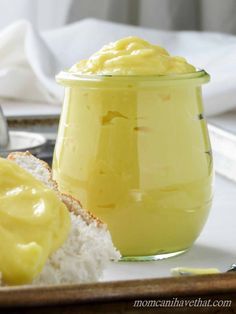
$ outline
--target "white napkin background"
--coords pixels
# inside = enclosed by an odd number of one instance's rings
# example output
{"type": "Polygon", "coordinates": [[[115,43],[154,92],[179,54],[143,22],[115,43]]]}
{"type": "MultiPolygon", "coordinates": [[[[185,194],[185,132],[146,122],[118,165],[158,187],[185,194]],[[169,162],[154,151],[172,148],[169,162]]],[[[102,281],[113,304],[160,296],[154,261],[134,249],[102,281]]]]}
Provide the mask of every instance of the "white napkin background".
{"type": "Polygon", "coordinates": [[[179,32],[160,31],[90,19],[86,19],[62,28],[40,33],[33,29],[30,23],[24,20],[16,22],[5,29],[0,33],[0,98],[54,104],[62,103],[63,88],[55,83],[54,77],[58,72],[71,66],[77,61],[88,57],[107,43],[131,35],[139,36],[155,44],[163,46],[173,55],[185,56],[189,62],[198,67],[206,70],[211,76],[211,82],[203,86],[203,91],[205,102],[205,110],[207,115],[214,115],[235,108],[236,104],[236,36],[223,34],[192,32],[187,31],[179,32]]]}

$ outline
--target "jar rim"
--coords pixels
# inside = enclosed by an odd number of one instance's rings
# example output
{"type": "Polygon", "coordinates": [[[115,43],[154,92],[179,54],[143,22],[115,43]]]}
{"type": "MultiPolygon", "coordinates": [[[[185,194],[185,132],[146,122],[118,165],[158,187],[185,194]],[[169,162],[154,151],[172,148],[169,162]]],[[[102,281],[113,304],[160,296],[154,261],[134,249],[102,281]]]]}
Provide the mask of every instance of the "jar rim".
{"type": "Polygon", "coordinates": [[[135,82],[146,82],[146,83],[150,82],[154,83],[172,81],[184,81],[195,80],[200,81],[201,84],[208,82],[210,80],[210,76],[205,70],[201,69],[197,69],[196,72],[184,73],[178,74],[156,75],[107,75],[89,74],[83,75],[85,74],[79,74],[67,71],[62,71],[57,74],[55,78],[57,82],[63,85],[70,85],[70,82],[74,84],[74,83],[85,82],[126,82],[130,81],[135,82]]]}

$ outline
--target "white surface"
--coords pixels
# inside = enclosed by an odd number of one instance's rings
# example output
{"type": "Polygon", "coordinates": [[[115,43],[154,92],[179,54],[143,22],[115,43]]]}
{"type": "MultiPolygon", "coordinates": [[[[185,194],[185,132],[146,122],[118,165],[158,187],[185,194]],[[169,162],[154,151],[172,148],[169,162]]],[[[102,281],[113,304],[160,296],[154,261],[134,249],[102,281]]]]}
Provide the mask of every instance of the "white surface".
{"type": "MultiPolygon", "coordinates": [[[[4,148],[3,152],[10,153],[8,152],[15,151],[19,151],[17,150],[24,151],[29,150],[43,145],[46,143],[46,139],[43,135],[31,132],[13,131],[9,131],[9,142],[8,146],[4,148]]],[[[1,149],[0,152],[2,152],[1,149]]]]}
{"type": "MultiPolygon", "coordinates": [[[[229,125],[225,123],[220,127],[210,124],[208,126],[211,143],[214,159],[214,163],[217,173],[222,175],[232,180],[236,183],[236,134],[233,129],[229,125]],[[231,131],[226,131],[226,129],[233,130],[231,131]],[[224,125],[227,126],[228,127],[224,127],[224,125]]],[[[236,122],[236,116],[235,119],[236,122]]]]}
{"type": "Polygon", "coordinates": [[[52,104],[50,105],[45,103],[23,102],[16,101],[2,100],[0,103],[3,110],[4,114],[7,118],[18,118],[22,117],[23,118],[30,117],[34,118],[47,117],[52,117],[59,116],[61,111],[61,106],[57,104],[52,104]]]}
{"type": "Polygon", "coordinates": [[[236,110],[232,110],[234,111],[230,111],[217,116],[211,117],[209,120],[209,122],[223,129],[236,134],[236,110]]]}
{"type": "Polygon", "coordinates": [[[196,32],[175,32],[161,31],[89,19],[62,28],[42,33],[38,33],[28,21],[19,21],[0,32],[0,97],[5,98],[60,104],[63,96],[63,88],[57,85],[54,78],[55,74],[61,70],[69,67],[80,59],[87,58],[106,43],[131,35],[136,35],[167,48],[171,54],[184,56],[197,67],[206,69],[211,75],[212,81],[204,87],[205,106],[207,114],[214,114],[234,108],[236,104],[235,98],[236,86],[236,36],[223,34],[196,32]]]}
{"type": "Polygon", "coordinates": [[[217,175],[215,183],[215,195],[212,209],[206,225],[201,235],[193,247],[185,254],[172,258],[160,261],[148,262],[124,262],[114,263],[105,271],[103,281],[117,280],[141,279],[148,278],[166,277],[170,276],[170,269],[176,267],[214,267],[218,268],[222,271],[225,271],[231,264],[236,262],[236,184],[233,183],[217,175]]]}

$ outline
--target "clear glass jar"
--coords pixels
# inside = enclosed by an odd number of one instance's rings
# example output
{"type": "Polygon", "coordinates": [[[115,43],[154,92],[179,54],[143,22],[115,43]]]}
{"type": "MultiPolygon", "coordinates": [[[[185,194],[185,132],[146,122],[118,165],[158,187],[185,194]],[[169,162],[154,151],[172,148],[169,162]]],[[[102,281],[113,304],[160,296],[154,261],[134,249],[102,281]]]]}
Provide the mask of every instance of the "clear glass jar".
{"type": "Polygon", "coordinates": [[[182,253],[190,247],[199,235],[206,221],[212,201],[212,181],[213,173],[211,148],[203,112],[201,85],[209,80],[209,76],[204,70],[189,74],[158,76],[83,76],[62,72],[57,77],[57,81],[65,87],[65,96],[53,162],[53,175],[59,184],[61,190],[74,196],[80,200],[83,206],[107,224],[115,246],[119,249],[125,260],[150,260],[168,257],[182,253]]]}

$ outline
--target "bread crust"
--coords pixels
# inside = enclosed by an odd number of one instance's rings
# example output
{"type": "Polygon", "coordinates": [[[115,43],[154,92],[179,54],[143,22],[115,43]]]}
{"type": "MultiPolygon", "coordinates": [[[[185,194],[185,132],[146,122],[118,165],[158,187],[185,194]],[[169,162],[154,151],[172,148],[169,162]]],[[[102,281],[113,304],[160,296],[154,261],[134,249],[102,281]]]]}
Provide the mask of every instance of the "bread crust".
{"type": "Polygon", "coordinates": [[[96,223],[97,227],[102,228],[107,228],[106,224],[104,224],[101,220],[94,216],[91,212],[86,209],[82,208],[81,202],[69,194],[60,192],[57,182],[52,178],[52,172],[50,167],[46,162],[39,159],[33,155],[28,151],[25,152],[14,152],[10,153],[7,157],[7,159],[17,163],[18,158],[23,158],[28,157],[30,158],[39,164],[48,172],[49,176],[49,181],[52,188],[56,193],[60,199],[66,206],[69,211],[74,213],[76,215],[80,216],[88,225],[92,223],[96,223]]]}

